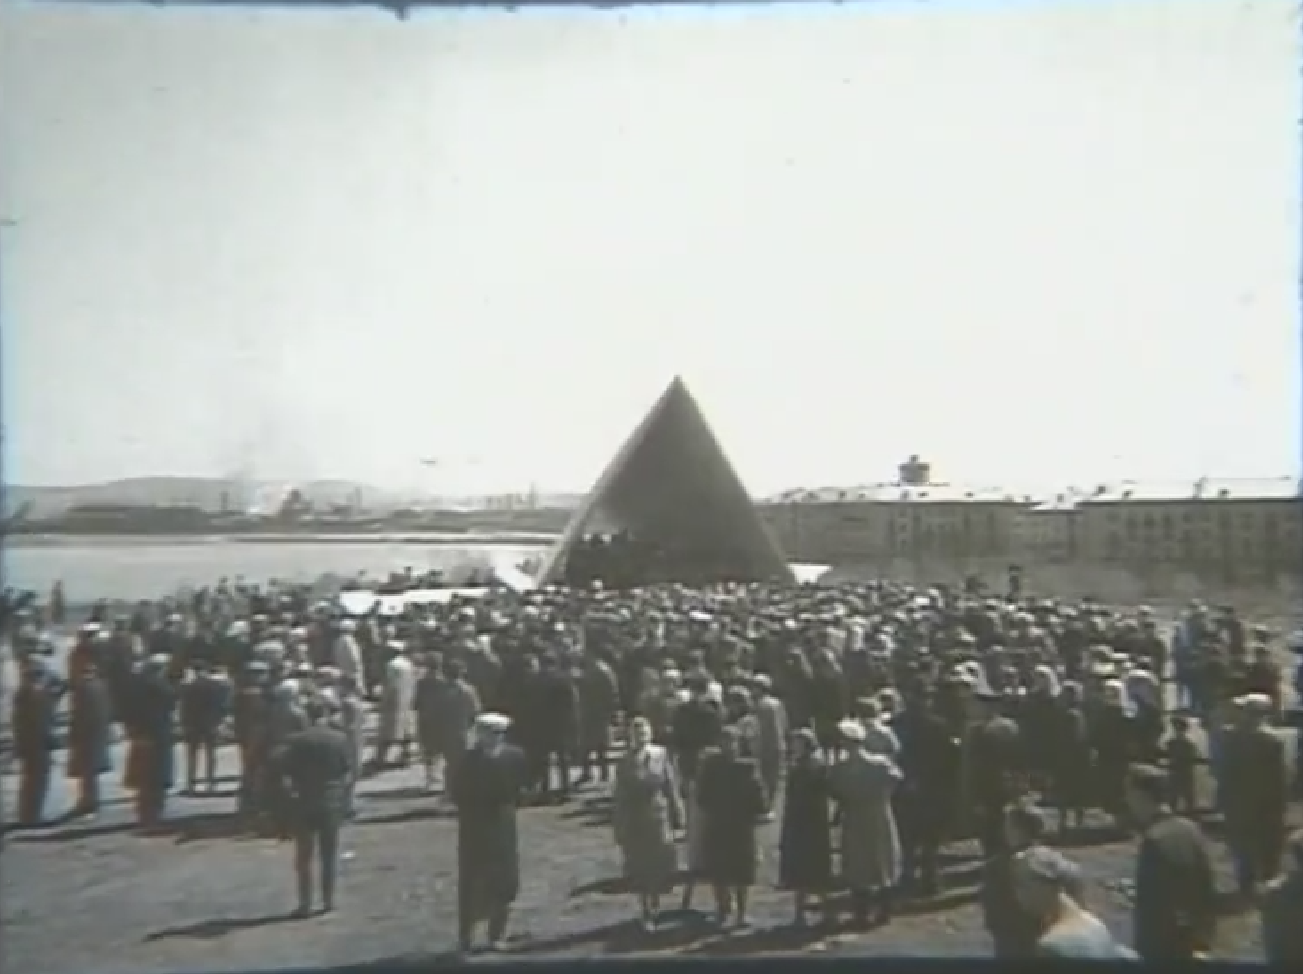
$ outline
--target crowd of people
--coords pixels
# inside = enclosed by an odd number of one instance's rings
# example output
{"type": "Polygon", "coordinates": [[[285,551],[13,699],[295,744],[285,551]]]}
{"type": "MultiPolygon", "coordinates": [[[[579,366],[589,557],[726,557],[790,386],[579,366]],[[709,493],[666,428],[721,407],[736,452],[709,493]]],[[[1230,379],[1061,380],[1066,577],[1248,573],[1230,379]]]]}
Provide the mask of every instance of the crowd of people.
{"type": "Polygon", "coordinates": [[[793,923],[839,923],[836,891],[848,891],[850,922],[865,927],[889,922],[902,898],[935,894],[944,882],[938,864],[946,844],[975,837],[986,862],[983,907],[997,955],[1127,956],[1088,910],[1079,870],[1049,843],[1082,828],[1090,811],[1140,835],[1134,949],[1143,959],[1191,957],[1213,947],[1216,917],[1208,841],[1194,818],[1219,813],[1243,898],[1260,902],[1274,957],[1301,957],[1303,844],[1288,840],[1289,768],[1277,725],[1287,719],[1286,678],[1275,649],[1282,634],[1196,602],[1165,633],[1150,609],[878,581],[830,585],[656,582],[606,585],[599,558],[569,584],[519,592],[504,588],[357,618],[300,586],[224,582],[181,599],[142,603],[119,615],[102,603],[79,630],[62,675],[51,664],[47,605],[9,596],[6,624],[22,673],[11,716],[21,826],[44,820],[61,708],[67,712],[67,774],[79,784],[78,814],[94,815],[116,735],[129,741],[123,782],[134,791],[141,829],[159,827],[175,784],[195,793],[213,788],[217,746],[229,733],[240,753],[239,813],[249,829],[294,836],[301,912],[332,907],[339,833],[356,810],[359,777],[418,761],[432,796],[458,813],[462,949],[485,920],[490,945],[501,945],[520,880],[516,808],[563,801],[586,782],[610,786],[615,838],[643,925],[660,924],[662,898],[680,882],[683,908],[708,886],[719,925],[746,925],[763,821],[779,818],[780,881],[793,895],[793,923]],[[1216,789],[1208,802],[1197,784],[1205,765],[1216,789]]]}
{"type": "Polygon", "coordinates": [[[621,531],[609,534],[594,533],[581,538],[568,554],[562,573],[565,585],[575,588],[588,588],[596,581],[613,590],[619,590],[671,582],[683,584],[707,584],[730,578],[740,561],[726,552],[703,552],[700,548],[684,541],[668,542],[656,541],[634,532],[621,531]]]}

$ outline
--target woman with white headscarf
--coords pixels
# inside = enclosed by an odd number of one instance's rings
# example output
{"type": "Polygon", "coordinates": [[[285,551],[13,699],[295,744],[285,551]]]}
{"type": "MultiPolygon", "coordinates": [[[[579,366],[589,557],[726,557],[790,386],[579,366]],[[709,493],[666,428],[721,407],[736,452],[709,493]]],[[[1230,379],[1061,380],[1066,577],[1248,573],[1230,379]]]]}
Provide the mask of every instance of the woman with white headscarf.
{"type": "Polygon", "coordinates": [[[847,757],[832,769],[832,790],[841,812],[841,879],[851,892],[854,919],[861,927],[870,923],[870,909],[876,906],[876,921],[883,924],[891,918],[895,888],[901,876],[903,854],[892,806],[892,795],[904,776],[893,760],[881,751],[887,740],[878,734],[871,738],[863,724],[854,720],[843,720],[838,729],[847,749],[847,757]]]}

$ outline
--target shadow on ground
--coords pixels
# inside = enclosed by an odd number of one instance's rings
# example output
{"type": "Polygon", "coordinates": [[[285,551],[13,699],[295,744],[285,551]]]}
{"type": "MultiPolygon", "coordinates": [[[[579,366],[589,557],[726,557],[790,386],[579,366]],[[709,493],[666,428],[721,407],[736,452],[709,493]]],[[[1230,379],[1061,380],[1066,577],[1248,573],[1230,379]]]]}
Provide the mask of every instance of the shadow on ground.
{"type": "Polygon", "coordinates": [[[101,837],[137,833],[143,838],[172,838],[178,844],[207,840],[234,838],[243,834],[244,829],[238,816],[232,812],[207,812],[169,818],[154,828],[144,829],[133,820],[124,820],[109,822],[85,822],[79,825],[65,824],[57,820],[41,827],[16,830],[9,840],[17,844],[71,843],[101,837]]]}
{"type": "Polygon", "coordinates": [[[264,916],[237,918],[217,918],[151,932],[142,939],[146,942],[154,942],[173,939],[197,939],[206,940],[217,939],[244,930],[297,921],[303,918],[291,913],[264,916]]]}

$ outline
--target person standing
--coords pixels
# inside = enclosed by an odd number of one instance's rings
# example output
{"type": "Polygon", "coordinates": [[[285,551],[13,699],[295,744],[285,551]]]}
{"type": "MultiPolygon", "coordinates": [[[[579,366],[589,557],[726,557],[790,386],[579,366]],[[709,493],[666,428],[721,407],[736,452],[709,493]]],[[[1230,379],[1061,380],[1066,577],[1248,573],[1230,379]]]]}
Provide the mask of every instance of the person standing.
{"type": "Polygon", "coordinates": [[[884,924],[891,919],[895,887],[901,878],[902,852],[892,806],[893,793],[904,776],[891,758],[871,750],[871,743],[881,744],[885,740],[879,736],[870,738],[865,727],[857,721],[847,719],[837,726],[848,751],[846,758],[833,768],[833,788],[841,815],[842,880],[850,891],[855,923],[866,927],[870,920],[870,910],[876,897],[876,922],[884,924]]]}
{"type": "Polygon", "coordinates": [[[270,736],[270,697],[267,685],[268,667],[264,661],[255,659],[246,662],[240,684],[235,694],[233,710],[233,725],[240,761],[240,781],[236,809],[247,825],[254,825],[258,817],[267,812],[264,773],[267,761],[270,736]]]}
{"type": "Polygon", "coordinates": [[[586,783],[596,776],[604,783],[610,781],[610,762],[608,758],[612,725],[619,707],[619,691],[617,678],[611,666],[598,655],[588,655],[585,660],[582,680],[580,684],[580,758],[581,770],[580,783],[586,783]]]}
{"type": "Polygon", "coordinates": [[[912,698],[897,723],[901,746],[900,765],[904,778],[895,799],[903,853],[902,870],[904,883],[926,896],[938,892],[938,867],[939,851],[954,819],[953,808],[959,789],[960,763],[960,741],[936,709],[935,696],[930,690],[923,690],[912,698]]]}
{"type": "Polygon", "coordinates": [[[1126,781],[1126,800],[1133,821],[1139,827],[1141,836],[1136,869],[1134,916],[1134,947],[1143,960],[1186,960],[1210,951],[1216,931],[1216,886],[1208,843],[1196,823],[1173,813],[1168,802],[1170,784],[1163,770],[1143,765],[1133,768],[1126,781]]]}
{"type": "Polygon", "coordinates": [[[1261,884],[1276,877],[1287,832],[1286,821],[1288,806],[1288,767],[1284,742],[1266,723],[1275,706],[1267,694],[1253,693],[1237,699],[1238,725],[1227,734],[1224,743],[1220,790],[1229,846],[1235,862],[1237,881],[1241,895],[1250,897],[1261,884]]]}
{"type": "Polygon", "coordinates": [[[679,704],[673,714],[670,734],[672,751],[676,760],[685,804],[687,841],[687,876],[681,900],[681,911],[690,911],[698,876],[701,872],[704,845],[703,818],[699,806],[697,782],[703,756],[717,746],[723,733],[722,688],[708,679],[693,679],[688,699],[679,704]]]}
{"type": "Polygon", "coordinates": [[[21,827],[32,827],[42,823],[50,785],[54,751],[57,745],[55,726],[58,703],[62,693],[62,686],[48,675],[44,662],[40,657],[32,656],[24,660],[20,681],[13,698],[11,723],[14,741],[14,753],[19,766],[17,822],[21,827]]]}
{"type": "Polygon", "coordinates": [[[397,745],[400,766],[406,766],[415,736],[415,696],[417,676],[415,667],[408,655],[405,644],[399,641],[390,641],[389,646],[392,656],[385,668],[379,712],[375,765],[378,770],[388,767],[392,749],[397,745]]]}
{"type": "Polygon", "coordinates": [[[231,708],[231,684],[217,673],[209,661],[201,659],[197,660],[191,675],[182,682],[179,694],[180,725],[185,742],[185,789],[187,794],[196,795],[201,762],[207,792],[216,791],[217,765],[217,752],[220,728],[231,708]]]}
{"type": "Polygon", "coordinates": [[[758,855],[757,828],[769,805],[756,762],[741,755],[741,733],[731,726],[723,731],[719,749],[704,757],[698,774],[697,797],[702,819],[702,872],[714,890],[717,923],[724,928],[732,918],[738,928],[746,927],[750,887],[755,883],[758,855]]]}
{"type": "Polygon", "coordinates": [[[297,917],[311,916],[313,904],[313,858],[319,862],[322,911],[329,912],[334,909],[340,834],[347,812],[347,795],[355,764],[352,746],[344,732],[331,724],[335,714],[335,702],[325,692],[305,702],[304,711],[310,726],[289,736],[273,759],[273,765],[282,782],[281,792],[287,801],[287,822],[295,846],[294,863],[298,896],[297,917]]]}
{"type": "Polygon", "coordinates": [[[350,749],[352,769],[346,790],[345,815],[349,820],[356,816],[356,794],[363,762],[363,743],[366,718],[366,707],[356,678],[346,674],[340,676],[338,724],[348,741],[350,749]]]}
{"type": "Polygon", "coordinates": [[[132,742],[128,762],[127,785],[136,791],[136,809],[138,824],[144,830],[154,829],[159,825],[165,810],[168,794],[174,783],[174,717],[176,706],[176,693],[167,675],[169,657],[156,653],[147,659],[133,684],[131,695],[131,718],[128,723],[132,742]]]}
{"type": "Polygon", "coordinates": [[[528,775],[526,757],[519,748],[506,742],[505,736],[512,723],[509,716],[488,712],[476,718],[474,742],[450,777],[450,795],[458,814],[458,906],[459,950],[463,953],[471,951],[477,926],[486,920],[489,949],[498,951],[504,945],[511,907],[519,893],[520,881],[517,812],[528,775]]]}
{"type": "Polygon", "coordinates": [[[649,720],[639,715],[629,724],[629,748],[616,763],[613,796],[613,822],[616,842],[622,853],[624,878],[629,888],[638,898],[641,922],[646,931],[651,932],[658,924],[661,896],[672,887],[677,870],[676,834],[683,829],[684,811],[672,763],[665,747],[652,743],[652,730],[649,720]]]}
{"type": "Polygon", "coordinates": [[[756,730],[755,744],[760,773],[770,805],[765,820],[773,820],[773,804],[777,799],[783,785],[783,779],[787,764],[787,746],[789,735],[789,724],[784,703],[774,694],[771,677],[760,673],[751,680],[755,696],[754,710],[756,730]]]}
{"type": "Polygon", "coordinates": [[[979,687],[974,694],[974,702],[979,712],[979,721],[970,734],[964,772],[970,786],[969,792],[974,809],[979,840],[985,857],[992,858],[1003,850],[1005,808],[1019,798],[1024,790],[1022,777],[1025,770],[1024,742],[1018,724],[1001,712],[1002,697],[985,687],[979,687]]]}
{"type": "Polygon", "coordinates": [[[792,762],[788,769],[779,845],[779,886],[793,893],[793,922],[797,927],[806,925],[810,898],[817,896],[825,924],[830,921],[827,899],[832,883],[831,781],[829,768],[819,750],[817,736],[811,728],[801,728],[792,735],[792,762]]]}
{"type": "Polygon", "coordinates": [[[111,703],[107,689],[93,659],[85,662],[71,680],[69,703],[68,752],[67,775],[78,783],[78,798],[73,813],[80,816],[95,816],[100,809],[100,776],[111,770],[111,703]]]}

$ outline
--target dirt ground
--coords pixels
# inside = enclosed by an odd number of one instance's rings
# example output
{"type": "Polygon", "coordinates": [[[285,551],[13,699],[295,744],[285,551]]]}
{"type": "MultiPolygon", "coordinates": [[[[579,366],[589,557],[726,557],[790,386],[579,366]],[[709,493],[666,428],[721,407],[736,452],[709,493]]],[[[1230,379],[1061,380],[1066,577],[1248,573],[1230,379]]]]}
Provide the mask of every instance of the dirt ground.
{"type": "MultiPolygon", "coordinates": [[[[220,971],[337,965],[437,957],[453,945],[455,933],[455,823],[437,811],[435,801],[419,791],[413,772],[397,770],[367,782],[359,821],[346,830],[338,910],[332,916],[295,921],[286,917],[295,900],[290,845],[230,835],[232,797],[225,796],[177,799],[170,834],[144,838],[133,831],[124,797],[115,790],[99,819],[6,836],[0,879],[0,919],[5,967],[28,974],[68,974],[93,969],[104,974],[196,969],[220,971]]],[[[515,912],[511,950],[520,956],[585,957],[609,954],[736,954],[804,952],[877,956],[978,956],[990,953],[975,900],[979,863],[972,843],[951,847],[945,860],[947,893],[933,901],[909,905],[891,925],[862,935],[798,936],[787,925],[790,904],[774,889],[776,826],[767,826],[762,880],[753,909],[754,931],[716,937],[702,921],[709,901],[699,891],[696,904],[702,916],[672,915],[666,931],[649,940],[633,933],[630,901],[619,892],[619,865],[606,820],[603,792],[598,788],[582,793],[567,806],[522,811],[523,889],[515,912]]],[[[1071,849],[1092,880],[1091,905],[1120,936],[1129,937],[1128,881],[1134,864],[1131,842],[1114,840],[1071,849]]],[[[1240,959],[1261,958],[1257,919],[1250,913],[1228,914],[1221,928],[1218,955],[1240,959]]],[[[1230,883],[1228,861],[1218,854],[1223,886],[1230,883]]],[[[65,786],[52,811],[71,803],[65,786]]],[[[5,778],[5,792],[11,797],[13,778],[5,778]]]]}

